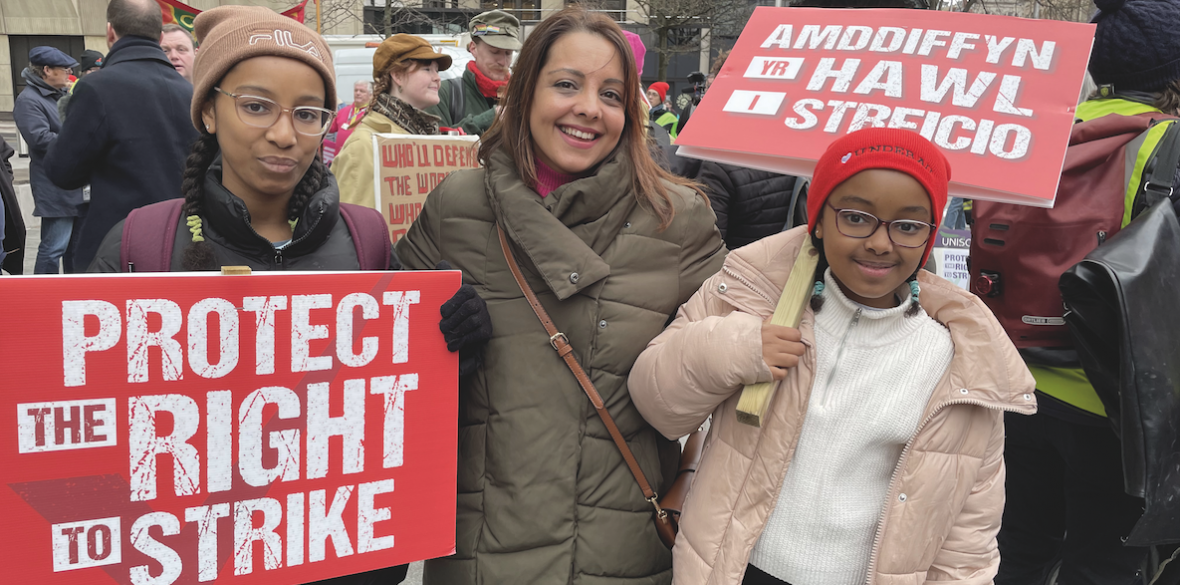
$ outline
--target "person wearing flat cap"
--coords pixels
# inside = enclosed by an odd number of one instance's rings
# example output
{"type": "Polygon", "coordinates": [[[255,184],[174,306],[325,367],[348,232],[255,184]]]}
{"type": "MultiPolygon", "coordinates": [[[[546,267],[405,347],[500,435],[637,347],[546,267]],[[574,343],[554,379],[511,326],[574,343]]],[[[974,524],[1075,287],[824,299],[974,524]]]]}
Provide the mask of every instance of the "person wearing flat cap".
{"type": "MultiPolygon", "coordinates": [[[[65,95],[72,67],[78,64],[75,60],[56,48],[40,45],[29,52],[29,66],[21,73],[27,85],[15,101],[13,114],[17,127],[30,149],[30,184],[35,204],[33,215],[41,218],[41,240],[38,248],[35,269],[35,274],[58,274],[71,239],[83,200],[82,189],[62,189],[52,183],[45,170],[44,159],[49,147],[56,139],[62,128],[56,103],[65,95]]],[[[67,258],[65,271],[72,272],[71,263],[67,258]]]]}
{"type": "Polygon", "coordinates": [[[495,118],[500,95],[510,76],[513,53],[521,49],[520,32],[520,21],[515,17],[498,9],[476,15],[470,22],[469,34],[471,39],[467,48],[474,58],[468,65],[461,78],[451,79],[441,85],[438,105],[430,108],[429,112],[440,117],[442,126],[450,128],[462,128],[467,134],[480,135],[487,131],[495,118]]]}
{"type": "Polygon", "coordinates": [[[449,68],[452,62],[451,57],[435,51],[427,40],[410,34],[398,34],[385,39],[374,54],[374,85],[372,102],[369,110],[333,160],[332,171],[337,178],[342,202],[376,208],[376,198],[374,190],[373,144],[372,137],[374,133],[425,135],[439,134],[440,119],[426,110],[439,102],[440,72],[449,68]]]}
{"type": "Polygon", "coordinates": [[[60,135],[44,157],[47,176],[59,187],[76,190],[89,184],[91,203],[80,226],[73,260],[79,272],[89,267],[106,233],[134,209],[177,196],[187,155],[198,136],[187,114],[193,95],[193,86],[180,75],[160,47],[162,24],[159,4],[152,0],[110,0],[106,5],[108,51],[99,73],[88,76],[74,86],[60,135]]]}

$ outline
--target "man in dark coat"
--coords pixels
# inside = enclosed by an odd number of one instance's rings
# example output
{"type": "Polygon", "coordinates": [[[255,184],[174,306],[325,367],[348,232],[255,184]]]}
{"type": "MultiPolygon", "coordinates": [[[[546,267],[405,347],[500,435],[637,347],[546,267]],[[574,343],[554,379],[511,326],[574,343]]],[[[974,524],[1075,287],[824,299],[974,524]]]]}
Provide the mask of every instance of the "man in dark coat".
{"type": "MultiPolygon", "coordinates": [[[[63,189],[52,183],[46,173],[43,162],[49,147],[61,131],[56,102],[65,95],[71,69],[78,63],[57,48],[39,45],[29,52],[29,65],[21,74],[27,85],[16,99],[13,114],[17,127],[30,149],[30,185],[35,204],[33,215],[41,218],[41,236],[35,264],[35,274],[58,274],[75,226],[83,200],[82,189],[63,189]]],[[[71,261],[65,258],[66,272],[71,272],[71,261]]]]}
{"type": "Polygon", "coordinates": [[[189,118],[193,87],[178,73],[159,46],[162,27],[158,6],[154,0],[112,0],[107,8],[109,52],[100,71],[85,78],[75,86],[69,107],[67,120],[44,162],[50,179],[61,188],[73,189],[91,184],[91,204],[78,241],[74,264],[82,271],[90,264],[105,234],[134,208],[180,196],[181,175],[190,149],[197,136],[189,118]]]}
{"type": "Polygon", "coordinates": [[[0,221],[0,262],[5,272],[16,275],[23,274],[23,266],[25,238],[25,226],[13,184],[13,170],[9,159],[14,153],[14,149],[0,136],[0,203],[3,210],[3,221],[0,221]]]}

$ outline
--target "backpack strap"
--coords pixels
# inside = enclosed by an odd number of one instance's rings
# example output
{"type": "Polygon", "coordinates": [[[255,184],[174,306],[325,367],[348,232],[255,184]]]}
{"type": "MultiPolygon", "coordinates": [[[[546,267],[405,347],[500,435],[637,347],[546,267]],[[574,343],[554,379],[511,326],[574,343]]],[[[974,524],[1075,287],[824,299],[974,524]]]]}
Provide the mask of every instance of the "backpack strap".
{"type": "Polygon", "coordinates": [[[340,203],[340,211],[353,240],[361,270],[389,270],[392,248],[384,217],[374,209],[352,204],[340,203]]]}
{"type": "Polygon", "coordinates": [[[795,211],[801,198],[805,203],[810,185],[810,180],[800,177],[796,177],[789,202],[788,212],[788,216],[787,220],[780,231],[786,231],[794,227],[795,211]]]}
{"type": "Polygon", "coordinates": [[[1141,198],[1141,210],[1151,209],[1158,201],[1173,197],[1177,166],[1180,162],[1180,126],[1175,119],[1162,122],[1169,125],[1165,132],[1154,155],[1149,176],[1143,184],[1141,198]]]}
{"type": "Polygon", "coordinates": [[[169,272],[176,234],[185,199],[179,198],[168,200],[132,210],[124,221],[120,249],[120,272],[169,272]]]}
{"type": "Polygon", "coordinates": [[[460,77],[450,79],[446,81],[450,86],[451,90],[450,97],[450,109],[452,117],[452,125],[458,127],[459,121],[465,118],[466,109],[462,82],[464,78],[460,77]]]}

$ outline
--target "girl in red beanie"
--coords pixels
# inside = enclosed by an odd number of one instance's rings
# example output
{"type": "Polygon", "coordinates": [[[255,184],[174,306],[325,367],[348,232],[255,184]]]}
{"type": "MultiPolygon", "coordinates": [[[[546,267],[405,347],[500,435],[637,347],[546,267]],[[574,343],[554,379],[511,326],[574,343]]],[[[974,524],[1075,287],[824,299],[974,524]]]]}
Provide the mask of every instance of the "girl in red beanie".
{"type": "Polygon", "coordinates": [[[732,251],[723,266],[680,310],[675,321],[638,357],[629,377],[629,390],[640,413],[669,439],[684,436],[712,417],[703,457],[684,507],[674,557],[674,584],[769,584],[818,585],[860,583],[887,585],[931,583],[990,584],[1000,562],[995,542],[1003,507],[1003,412],[1034,413],[1033,380],[995,318],[975,296],[920,268],[930,253],[946,198],[950,169],[939,149],[916,133],[894,129],[867,129],[837,139],[819,159],[808,200],[809,224],[732,251]],[[768,323],[803,244],[810,237],[820,258],[811,302],[797,330],[768,323]],[[744,385],[773,381],[778,387],[761,428],[738,423],[735,409],[744,385]]]}

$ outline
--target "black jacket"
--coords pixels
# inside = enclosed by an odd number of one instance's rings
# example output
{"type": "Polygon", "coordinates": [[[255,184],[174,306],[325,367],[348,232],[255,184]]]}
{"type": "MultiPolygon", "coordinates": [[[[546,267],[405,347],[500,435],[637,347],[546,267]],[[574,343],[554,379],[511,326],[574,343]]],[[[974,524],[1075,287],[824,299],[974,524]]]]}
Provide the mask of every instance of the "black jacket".
{"type": "Polygon", "coordinates": [[[75,217],[79,215],[79,207],[83,202],[82,189],[63,189],[52,183],[46,173],[43,162],[48,149],[61,130],[57,107],[58,100],[65,94],[64,90],[55,88],[26,69],[20,73],[27,84],[15,101],[13,116],[19,130],[30,149],[29,179],[34,201],[33,216],[54,218],[59,217],[75,217]]]}
{"type": "Polygon", "coordinates": [[[91,184],[91,206],[81,228],[75,258],[75,266],[88,266],[105,234],[134,208],[179,196],[182,171],[192,144],[198,136],[189,117],[193,87],[173,67],[156,40],[127,36],[114,43],[101,70],[82,79],[73,90],[66,122],[44,161],[49,178],[61,188],[72,189],[91,184]]]}
{"type": "Polygon", "coordinates": [[[14,149],[0,136],[0,197],[3,203],[4,216],[3,220],[2,241],[3,251],[7,254],[0,254],[3,264],[3,269],[10,274],[18,275],[23,273],[23,267],[26,230],[23,218],[13,184],[13,172],[9,158],[14,154],[14,149]]]}
{"type": "MultiPolygon", "coordinates": [[[[221,168],[219,159],[210,168],[205,177],[205,198],[201,214],[203,238],[214,248],[218,266],[248,266],[254,271],[293,270],[319,271],[360,269],[355,246],[348,228],[340,215],[338,190],[335,178],[330,175],[329,185],[313,196],[296,224],[292,241],[281,250],[276,250],[272,243],[258,234],[249,223],[249,213],[244,202],[221,185],[221,168]]],[[[88,272],[120,272],[120,258],[123,224],[120,220],[103,240],[94,261],[89,265],[88,272]]],[[[182,215],[174,241],[170,271],[181,272],[184,251],[191,241],[192,236],[182,215]]],[[[395,255],[391,255],[391,270],[400,268],[395,255]]]]}
{"type": "Polygon", "coordinates": [[[707,161],[701,165],[701,171],[697,178],[704,186],[717,219],[717,225],[728,248],[736,249],[783,230],[790,215],[790,201],[797,177],[707,161]]]}

